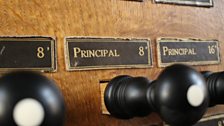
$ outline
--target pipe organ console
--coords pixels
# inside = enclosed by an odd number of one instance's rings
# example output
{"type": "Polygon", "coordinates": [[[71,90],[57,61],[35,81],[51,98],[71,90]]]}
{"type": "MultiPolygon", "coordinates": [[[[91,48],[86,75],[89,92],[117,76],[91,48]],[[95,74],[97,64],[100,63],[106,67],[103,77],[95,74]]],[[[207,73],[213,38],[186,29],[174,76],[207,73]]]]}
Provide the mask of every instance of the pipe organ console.
{"type": "Polygon", "coordinates": [[[224,39],[224,1],[220,0],[103,0],[63,0],[51,1],[47,0],[33,1],[21,1],[1,0],[0,5],[0,111],[0,126],[224,126],[224,65],[223,61],[224,39]]]}

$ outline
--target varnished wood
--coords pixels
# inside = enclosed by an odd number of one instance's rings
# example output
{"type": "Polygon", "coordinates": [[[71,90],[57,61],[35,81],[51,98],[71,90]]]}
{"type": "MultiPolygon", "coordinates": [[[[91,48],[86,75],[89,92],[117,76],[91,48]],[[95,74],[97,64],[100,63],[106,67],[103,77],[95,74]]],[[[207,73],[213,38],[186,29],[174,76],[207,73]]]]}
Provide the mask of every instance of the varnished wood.
{"type": "Polygon", "coordinates": [[[109,115],[110,115],[110,114],[107,109],[105,105],[104,98],[104,94],[107,84],[108,83],[101,83],[100,86],[101,100],[101,110],[102,114],[109,115]]]}
{"type": "MultiPolygon", "coordinates": [[[[162,122],[157,114],[151,114],[147,117],[141,118],[136,118],[128,120],[120,120],[101,113],[100,80],[110,79],[116,76],[124,74],[135,76],[144,76],[150,79],[156,79],[162,68],[158,68],[156,61],[155,41],[157,37],[199,38],[204,39],[218,39],[221,43],[221,54],[223,54],[224,47],[223,43],[224,39],[224,0],[214,0],[214,8],[208,8],[185,6],[180,6],[164,4],[155,4],[150,0],[146,0],[143,2],[138,2],[119,0],[31,0],[27,1],[9,0],[0,0],[0,35],[48,35],[57,37],[58,57],[58,71],[55,73],[46,73],[47,76],[55,80],[62,91],[66,101],[67,113],[66,126],[139,126],[162,125],[162,122]],[[124,69],[102,70],[67,72],[66,73],[64,58],[64,36],[99,36],[122,37],[151,38],[153,51],[153,68],[143,69],[124,69]]],[[[194,66],[198,70],[203,70],[220,71],[224,70],[224,64],[216,65],[194,66]]],[[[216,107],[208,113],[224,112],[223,107],[216,107]]],[[[224,55],[221,55],[222,62],[224,55]]]]}

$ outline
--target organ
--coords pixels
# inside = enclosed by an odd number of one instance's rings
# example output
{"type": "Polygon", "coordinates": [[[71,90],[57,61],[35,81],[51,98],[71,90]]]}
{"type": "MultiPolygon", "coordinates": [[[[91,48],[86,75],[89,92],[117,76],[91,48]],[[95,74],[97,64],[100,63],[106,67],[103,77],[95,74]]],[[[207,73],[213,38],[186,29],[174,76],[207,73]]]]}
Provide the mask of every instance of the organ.
{"type": "MultiPolygon", "coordinates": [[[[132,115],[133,118],[124,119],[116,118],[113,113],[111,114],[105,104],[104,92],[108,84],[117,76],[126,75],[131,78],[144,77],[148,84],[158,79],[163,70],[174,64],[184,64],[198,72],[207,71],[203,78],[206,83],[205,89],[207,89],[207,82],[212,83],[217,82],[219,87],[210,86],[212,92],[209,98],[209,103],[195,120],[191,124],[207,126],[211,123],[214,125],[223,125],[223,106],[221,101],[222,97],[222,91],[214,94],[214,90],[220,91],[222,85],[219,72],[224,71],[223,64],[223,20],[223,1],[220,0],[178,3],[165,0],[146,0],[141,2],[137,1],[115,0],[59,0],[55,1],[43,0],[38,1],[0,1],[0,20],[1,23],[0,28],[0,78],[6,78],[15,72],[25,71],[37,73],[35,79],[39,80],[39,75],[52,83],[48,89],[55,93],[51,97],[47,96],[40,99],[32,97],[25,97],[30,99],[21,100],[26,96],[18,98],[22,93],[6,99],[15,99],[14,103],[10,109],[3,109],[11,112],[10,120],[13,121],[13,125],[20,124],[16,119],[20,120],[21,115],[16,112],[13,118],[13,112],[14,108],[27,108],[25,103],[31,104],[38,110],[37,114],[41,123],[36,123],[37,125],[46,124],[46,110],[57,115],[58,119],[52,116],[47,117],[54,119],[51,121],[64,126],[123,126],[161,126],[169,124],[176,124],[169,119],[181,118],[171,114],[168,118],[165,111],[161,114],[162,109],[160,105],[156,105],[158,111],[154,112],[147,108],[143,113],[139,110],[137,115],[132,115]],[[170,55],[169,58],[167,52],[164,58],[161,48],[170,45],[164,42],[168,40],[174,43],[168,49],[186,48],[189,49],[196,48],[191,51],[193,55],[170,55]],[[108,49],[108,57],[92,57],[83,54],[84,59],[79,57],[79,53],[74,58],[74,48],[82,50],[104,50],[102,55],[106,55],[108,49]],[[61,105],[56,113],[53,111],[54,106],[43,102],[52,102],[50,98],[57,99],[54,105],[61,105]],[[201,45],[194,44],[196,40],[205,43],[201,45]],[[112,50],[114,57],[109,57],[110,50],[112,50]],[[96,43],[106,43],[105,46],[97,45],[96,43]],[[159,41],[165,45],[158,46],[159,41]],[[17,103],[23,107],[16,107],[17,103]],[[82,44],[87,41],[91,44],[82,44]],[[185,45],[179,43],[189,43],[185,45]],[[45,117],[41,116],[45,112],[45,117]],[[115,39],[117,43],[113,43],[115,39]]],[[[18,91],[33,94],[41,90],[25,88],[27,85],[33,88],[41,84],[38,83],[19,83],[19,79],[12,84],[16,88],[8,88],[14,92],[18,91]]],[[[30,79],[28,75],[24,75],[22,80],[25,82],[30,79]]],[[[1,117],[0,124],[9,124],[10,122],[5,123],[2,115],[1,117]]],[[[170,103],[172,107],[179,104],[174,99],[175,104],[170,103]]],[[[10,85],[0,83],[4,88],[10,85]]],[[[6,95],[1,89],[0,94],[6,95]]],[[[196,87],[191,90],[201,90],[196,87]]],[[[0,104],[7,104],[3,100],[0,104]]],[[[20,111],[26,111],[23,109],[17,109],[20,111]]],[[[187,113],[182,111],[180,115],[187,113]]],[[[156,103],[160,103],[158,98],[156,103]]],[[[182,90],[182,86],[178,85],[182,90]]]]}

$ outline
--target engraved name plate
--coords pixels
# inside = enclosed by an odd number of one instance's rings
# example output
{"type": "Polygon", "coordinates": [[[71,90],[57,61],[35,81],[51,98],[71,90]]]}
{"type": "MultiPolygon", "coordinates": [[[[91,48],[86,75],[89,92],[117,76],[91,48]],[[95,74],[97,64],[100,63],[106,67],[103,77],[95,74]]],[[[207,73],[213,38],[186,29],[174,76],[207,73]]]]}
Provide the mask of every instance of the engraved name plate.
{"type": "Polygon", "coordinates": [[[161,67],[165,67],[172,64],[177,63],[183,63],[191,65],[200,65],[215,64],[219,64],[220,62],[219,45],[218,41],[214,40],[209,40],[189,39],[179,39],[165,38],[161,38],[157,40],[157,52],[158,66],[161,67]]]}
{"type": "Polygon", "coordinates": [[[199,6],[212,7],[213,5],[213,0],[154,0],[155,2],[160,3],[168,3],[177,4],[188,5],[199,6]]]}
{"type": "Polygon", "coordinates": [[[224,124],[224,114],[219,114],[221,115],[215,115],[207,117],[202,118],[198,123],[193,126],[223,126],[224,124]]]}
{"type": "Polygon", "coordinates": [[[56,70],[56,60],[55,45],[55,41],[53,38],[49,37],[0,37],[0,71],[13,70],[33,70],[49,72],[55,72],[56,70]]]}
{"type": "Polygon", "coordinates": [[[129,39],[107,38],[76,38],[68,37],[70,38],[66,38],[65,45],[66,70],[70,71],[75,70],[82,70],[101,69],[124,68],[143,68],[150,67],[152,66],[151,55],[150,45],[150,41],[145,39],[129,39]]]}
{"type": "MultiPolygon", "coordinates": [[[[203,117],[199,122],[192,126],[223,126],[224,124],[224,114],[217,114],[219,115],[214,115],[206,117],[203,117]]],[[[171,126],[169,125],[168,125],[164,123],[164,126],[171,126]]]]}

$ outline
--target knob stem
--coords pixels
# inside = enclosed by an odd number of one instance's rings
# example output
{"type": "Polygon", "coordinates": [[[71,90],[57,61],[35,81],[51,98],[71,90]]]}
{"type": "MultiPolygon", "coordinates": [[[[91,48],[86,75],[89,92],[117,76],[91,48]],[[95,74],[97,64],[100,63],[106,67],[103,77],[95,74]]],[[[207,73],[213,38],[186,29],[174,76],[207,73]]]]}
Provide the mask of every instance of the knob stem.
{"type": "Polygon", "coordinates": [[[224,97],[224,72],[211,73],[207,72],[203,72],[203,75],[206,77],[208,90],[209,91],[210,101],[210,106],[213,106],[219,104],[224,104],[224,99],[223,101],[224,97]]]}
{"type": "Polygon", "coordinates": [[[104,98],[105,100],[105,104],[108,110],[113,116],[124,119],[128,119],[133,117],[136,116],[144,116],[148,115],[151,111],[151,110],[149,106],[146,93],[149,86],[150,82],[149,80],[143,77],[133,77],[125,75],[123,76],[118,76],[111,80],[105,90],[104,98]]]}

